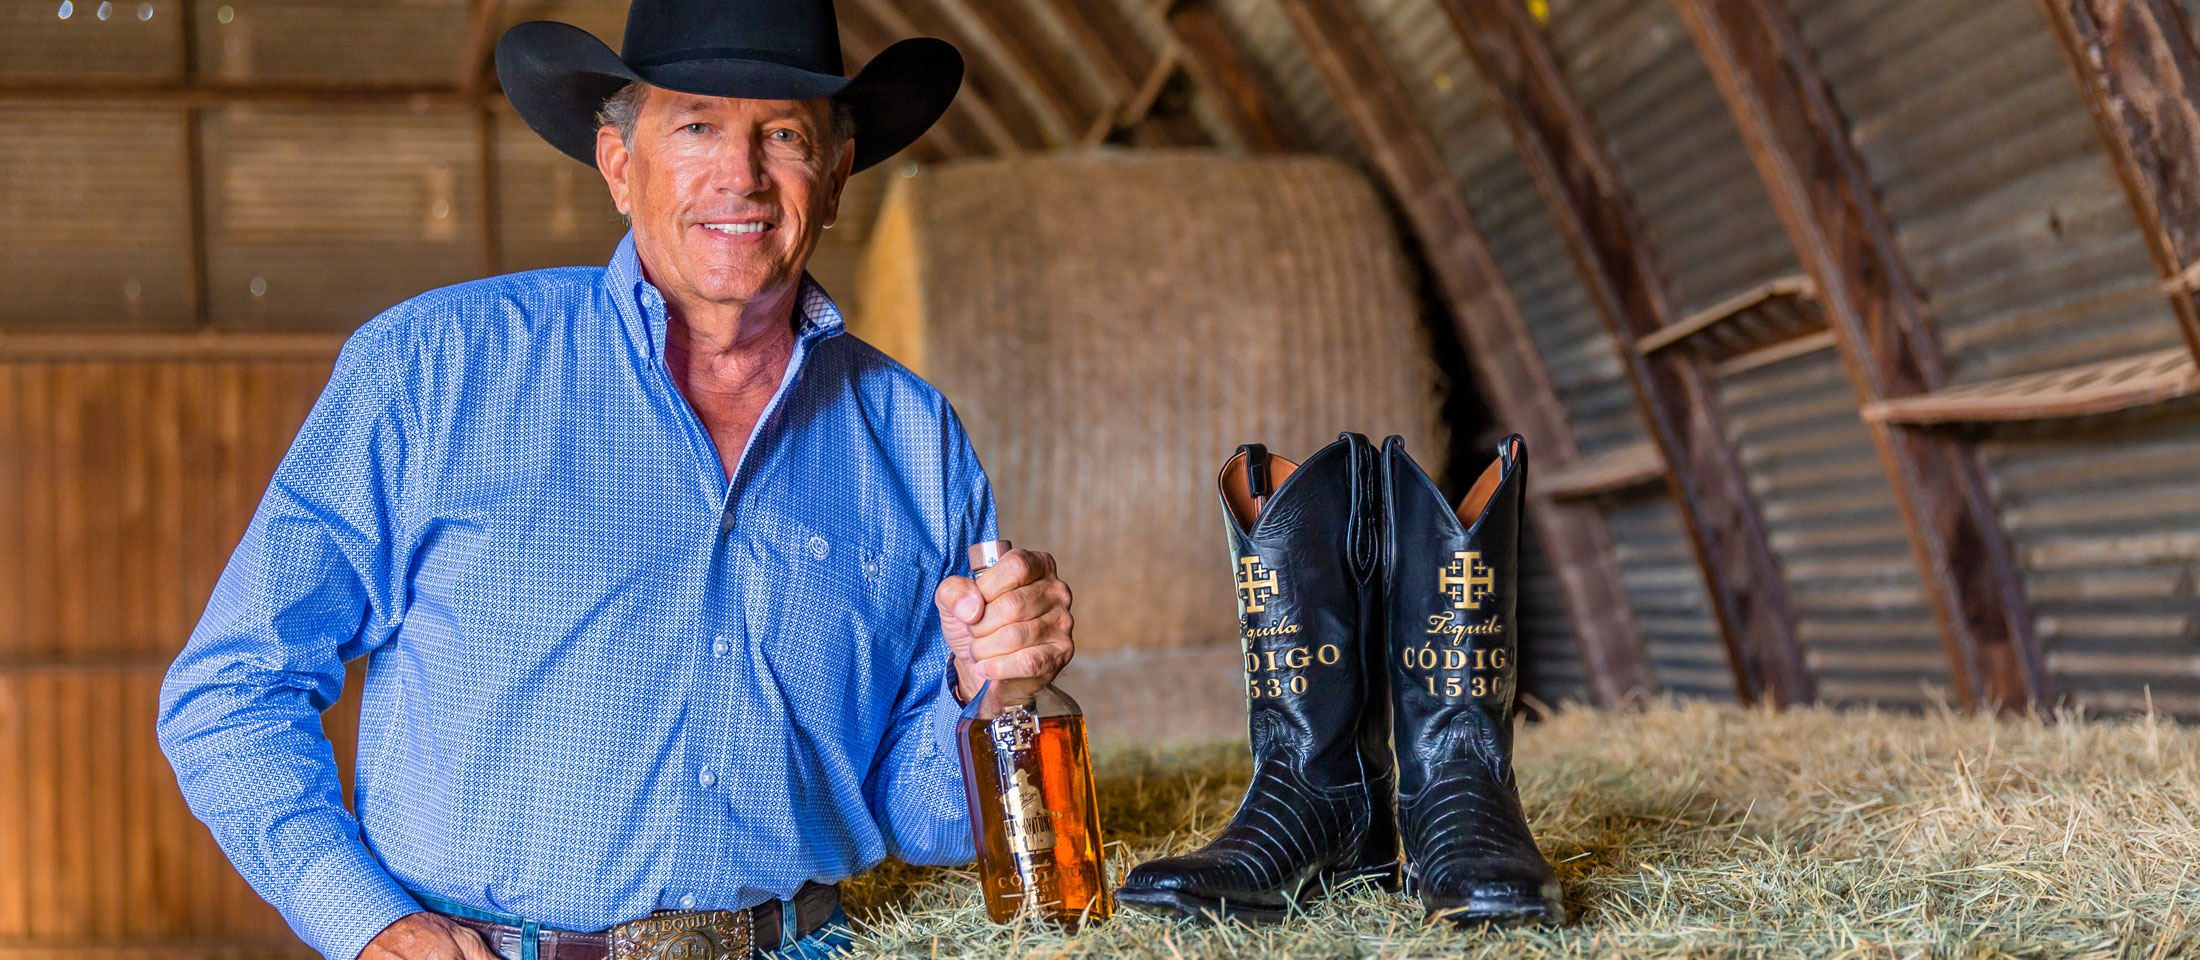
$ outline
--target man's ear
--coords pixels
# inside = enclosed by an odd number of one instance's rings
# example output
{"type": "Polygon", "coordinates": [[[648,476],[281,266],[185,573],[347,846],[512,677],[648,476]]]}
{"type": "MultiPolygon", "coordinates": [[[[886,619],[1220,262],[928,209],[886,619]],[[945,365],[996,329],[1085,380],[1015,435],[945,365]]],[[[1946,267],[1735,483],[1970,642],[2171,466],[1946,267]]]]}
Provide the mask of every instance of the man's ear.
{"type": "Polygon", "coordinates": [[[605,179],[616,209],[623,215],[632,216],[627,177],[627,167],[632,155],[615,126],[606,125],[599,128],[596,143],[596,166],[605,179]]]}
{"type": "Polygon", "coordinates": [[[833,176],[833,186],[828,210],[824,220],[824,225],[830,228],[837,220],[838,209],[844,188],[851,177],[855,150],[855,140],[851,137],[842,145],[833,176]]]}

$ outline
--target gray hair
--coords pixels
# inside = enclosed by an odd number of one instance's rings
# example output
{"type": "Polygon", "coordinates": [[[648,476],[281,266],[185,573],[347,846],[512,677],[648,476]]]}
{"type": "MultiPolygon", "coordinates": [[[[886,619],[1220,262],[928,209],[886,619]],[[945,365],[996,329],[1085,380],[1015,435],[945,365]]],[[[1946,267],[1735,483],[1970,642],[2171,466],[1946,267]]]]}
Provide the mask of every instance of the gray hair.
{"type": "MultiPolygon", "coordinates": [[[[605,101],[596,114],[597,126],[614,126],[618,131],[624,144],[630,145],[648,89],[647,85],[639,82],[630,82],[605,101]]],[[[836,97],[830,99],[831,115],[831,130],[836,146],[846,144],[856,133],[853,109],[846,103],[836,97]]]]}

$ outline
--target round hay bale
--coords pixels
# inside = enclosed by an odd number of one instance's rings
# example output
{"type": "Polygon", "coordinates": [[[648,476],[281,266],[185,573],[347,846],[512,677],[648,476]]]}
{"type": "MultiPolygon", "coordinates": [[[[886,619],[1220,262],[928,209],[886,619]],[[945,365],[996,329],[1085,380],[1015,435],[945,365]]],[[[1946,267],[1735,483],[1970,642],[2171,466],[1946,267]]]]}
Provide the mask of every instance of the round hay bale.
{"type": "Polygon", "coordinates": [[[1300,460],[1344,430],[1400,435],[1431,465],[1443,462],[1438,381],[1409,268],[1378,195],[1354,169],[1325,157],[1229,157],[1205,152],[1141,151],[1032,156],[929,167],[891,188],[865,257],[855,332],[916,370],[945,393],[958,411],[995,486],[1003,536],[1057,556],[1063,578],[1075,588],[1080,664],[1113,651],[1189,646],[1237,650],[1234,597],[1214,484],[1216,470],[1241,442],[1263,442],[1280,455],[1300,460]]]}

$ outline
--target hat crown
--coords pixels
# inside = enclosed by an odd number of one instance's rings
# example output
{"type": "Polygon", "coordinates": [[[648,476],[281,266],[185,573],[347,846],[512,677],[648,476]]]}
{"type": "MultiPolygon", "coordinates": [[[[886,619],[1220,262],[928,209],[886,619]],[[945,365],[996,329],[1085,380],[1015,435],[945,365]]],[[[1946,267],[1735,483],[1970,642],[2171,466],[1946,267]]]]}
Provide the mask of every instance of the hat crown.
{"type": "Polygon", "coordinates": [[[845,76],[832,0],[632,0],[622,47],[622,60],[637,66],[696,59],[759,59],[835,76],[845,76]]]}

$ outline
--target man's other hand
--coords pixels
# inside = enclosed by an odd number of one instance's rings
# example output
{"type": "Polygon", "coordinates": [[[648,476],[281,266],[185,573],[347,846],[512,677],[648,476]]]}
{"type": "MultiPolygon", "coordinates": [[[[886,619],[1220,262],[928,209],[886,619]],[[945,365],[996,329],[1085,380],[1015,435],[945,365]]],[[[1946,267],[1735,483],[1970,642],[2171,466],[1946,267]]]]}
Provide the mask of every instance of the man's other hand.
{"type": "Polygon", "coordinates": [[[945,578],[935,595],[944,634],[959,673],[958,686],[964,699],[974,695],[984,681],[990,679],[1003,697],[1019,700],[1049,683],[1073,656],[1071,590],[1057,577],[1054,559],[1046,553],[1014,548],[975,580],[957,575],[945,578]]]}
{"type": "Polygon", "coordinates": [[[360,953],[359,960],[500,960],[499,956],[488,946],[478,932],[435,913],[423,911],[406,915],[382,930],[360,953]]]}

